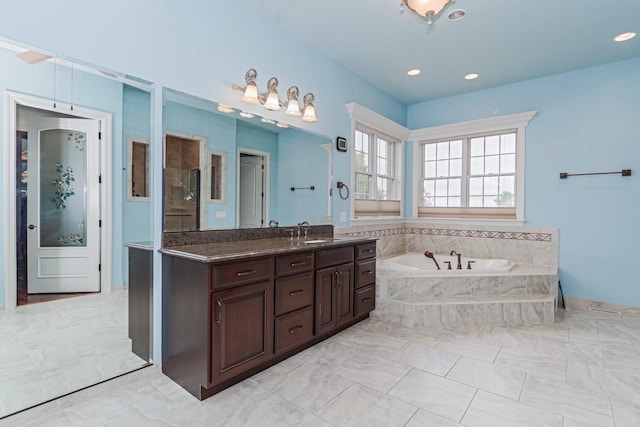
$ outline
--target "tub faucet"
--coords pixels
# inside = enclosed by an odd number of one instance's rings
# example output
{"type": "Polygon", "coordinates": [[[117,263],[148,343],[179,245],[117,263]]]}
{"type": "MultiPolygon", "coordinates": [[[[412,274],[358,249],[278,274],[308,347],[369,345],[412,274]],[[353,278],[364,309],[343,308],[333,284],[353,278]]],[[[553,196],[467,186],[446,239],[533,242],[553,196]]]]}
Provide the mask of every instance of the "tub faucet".
{"type": "Polygon", "coordinates": [[[278,228],[279,224],[275,219],[271,219],[268,224],[269,228],[278,228]]]}
{"type": "Polygon", "coordinates": [[[460,270],[462,269],[461,258],[461,254],[458,253],[454,250],[452,250],[450,254],[451,256],[456,255],[457,257],[457,264],[456,269],[460,270]]]}
{"type": "Polygon", "coordinates": [[[301,237],[301,227],[305,227],[305,239],[307,236],[308,231],[311,227],[311,226],[308,221],[302,221],[304,222],[299,222],[297,225],[297,238],[300,239],[301,237]]]}

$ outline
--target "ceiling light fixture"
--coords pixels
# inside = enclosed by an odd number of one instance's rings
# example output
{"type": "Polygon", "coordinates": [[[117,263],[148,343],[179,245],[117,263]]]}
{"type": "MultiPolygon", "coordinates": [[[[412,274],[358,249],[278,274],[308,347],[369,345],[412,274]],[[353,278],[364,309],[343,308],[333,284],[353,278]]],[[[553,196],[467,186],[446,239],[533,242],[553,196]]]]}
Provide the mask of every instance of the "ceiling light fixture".
{"type": "Polygon", "coordinates": [[[467,80],[473,80],[478,78],[479,76],[479,74],[475,73],[470,73],[464,76],[466,77],[463,77],[467,80]]]}
{"type": "Polygon", "coordinates": [[[614,41],[619,42],[627,41],[633,39],[636,35],[636,33],[634,32],[628,32],[620,34],[614,38],[614,41]]]}
{"type": "Polygon", "coordinates": [[[413,12],[426,19],[427,24],[432,24],[441,11],[450,4],[453,0],[402,0],[401,9],[402,10],[404,5],[413,12]]]}
{"type": "Polygon", "coordinates": [[[286,107],[285,114],[291,116],[299,117],[306,122],[316,122],[317,120],[313,103],[314,97],[313,93],[308,93],[303,97],[304,107],[300,108],[298,99],[299,95],[299,90],[297,86],[291,86],[287,91],[287,102],[280,101],[277,90],[279,82],[276,77],[271,77],[267,83],[267,93],[263,94],[258,93],[256,81],[258,72],[254,69],[249,69],[245,75],[246,87],[241,87],[235,84],[232,85],[232,88],[243,92],[242,102],[253,105],[262,104],[264,108],[273,111],[280,111],[282,107],[286,107]]]}
{"type": "Polygon", "coordinates": [[[416,76],[420,74],[421,72],[421,70],[419,69],[411,69],[407,71],[407,75],[410,76],[416,76]]]}

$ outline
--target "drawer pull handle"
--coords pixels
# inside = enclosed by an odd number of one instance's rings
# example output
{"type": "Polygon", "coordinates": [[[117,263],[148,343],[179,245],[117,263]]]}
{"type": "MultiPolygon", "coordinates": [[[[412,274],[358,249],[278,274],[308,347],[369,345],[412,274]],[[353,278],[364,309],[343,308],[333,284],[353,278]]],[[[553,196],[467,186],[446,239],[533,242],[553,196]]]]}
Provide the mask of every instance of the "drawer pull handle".
{"type": "Polygon", "coordinates": [[[367,298],[363,298],[361,301],[362,303],[366,303],[372,300],[372,298],[370,297],[365,297],[367,298]]]}
{"type": "Polygon", "coordinates": [[[293,327],[289,329],[289,333],[292,334],[294,334],[304,329],[304,327],[303,325],[299,325],[294,327],[293,327]]]}
{"type": "Polygon", "coordinates": [[[366,249],[361,251],[363,252],[361,253],[371,253],[375,250],[371,249],[366,249]]]}
{"type": "Polygon", "coordinates": [[[307,264],[306,263],[306,261],[301,261],[299,262],[293,262],[289,265],[292,267],[295,267],[303,265],[307,264]]]}
{"type": "Polygon", "coordinates": [[[366,271],[362,272],[362,275],[369,275],[373,274],[373,271],[371,270],[366,271]]]}
{"type": "Polygon", "coordinates": [[[241,277],[248,276],[256,273],[256,270],[251,270],[247,271],[241,272],[236,273],[236,276],[241,277]]]}
{"type": "Polygon", "coordinates": [[[292,296],[292,297],[304,292],[304,290],[300,289],[296,290],[294,290],[289,292],[289,295],[292,296]]]}
{"type": "Polygon", "coordinates": [[[221,326],[222,305],[222,304],[220,300],[217,300],[216,303],[218,307],[218,311],[216,321],[217,324],[221,326]]]}

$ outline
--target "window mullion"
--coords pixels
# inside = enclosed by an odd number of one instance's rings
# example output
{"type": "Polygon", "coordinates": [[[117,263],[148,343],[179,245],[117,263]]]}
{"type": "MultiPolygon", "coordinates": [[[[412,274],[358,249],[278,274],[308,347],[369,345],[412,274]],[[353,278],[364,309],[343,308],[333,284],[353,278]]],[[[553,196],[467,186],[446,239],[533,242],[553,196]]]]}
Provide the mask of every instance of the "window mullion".
{"type": "Polygon", "coordinates": [[[464,138],[462,146],[462,156],[463,160],[462,163],[461,204],[462,207],[469,207],[469,181],[470,177],[469,173],[470,167],[470,159],[469,138],[464,138]]]}

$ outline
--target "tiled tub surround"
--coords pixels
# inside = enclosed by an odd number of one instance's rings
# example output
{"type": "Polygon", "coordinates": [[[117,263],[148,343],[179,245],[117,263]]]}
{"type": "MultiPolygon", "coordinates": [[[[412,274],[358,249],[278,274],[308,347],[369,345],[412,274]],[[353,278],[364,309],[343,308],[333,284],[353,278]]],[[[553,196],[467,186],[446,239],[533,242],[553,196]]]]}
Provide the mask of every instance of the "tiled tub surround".
{"type": "Polygon", "coordinates": [[[507,273],[480,275],[473,273],[469,275],[448,275],[446,270],[438,277],[378,269],[376,281],[376,309],[370,316],[406,326],[416,326],[461,327],[475,325],[513,325],[553,323],[557,297],[558,241],[558,229],[534,229],[495,227],[482,227],[464,228],[453,226],[428,226],[407,222],[381,226],[366,226],[337,229],[336,236],[342,235],[379,238],[377,256],[379,260],[405,253],[431,251],[435,253],[449,253],[452,249],[470,258],[507,259],[516,262],[516,266],[507,273]]]}

